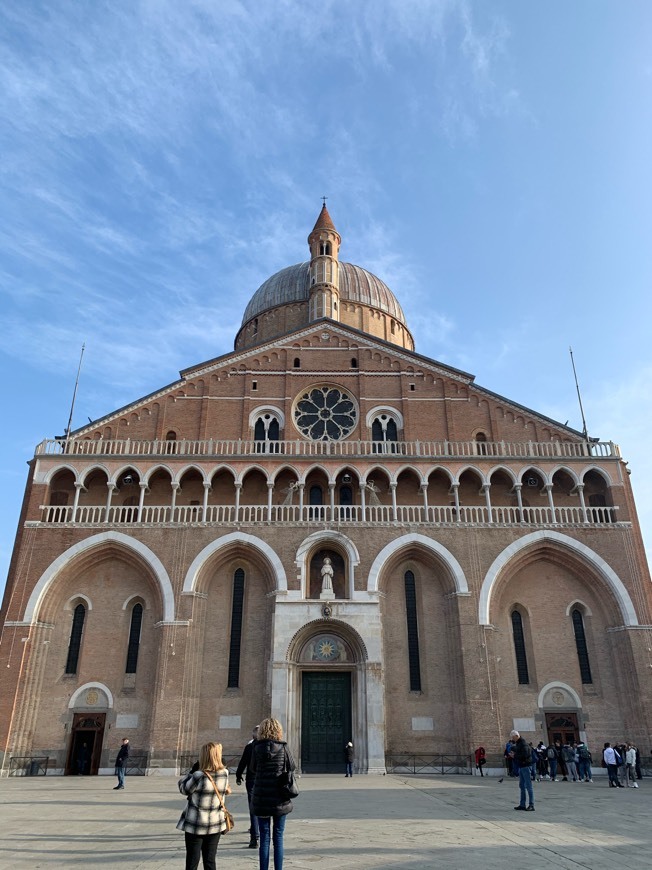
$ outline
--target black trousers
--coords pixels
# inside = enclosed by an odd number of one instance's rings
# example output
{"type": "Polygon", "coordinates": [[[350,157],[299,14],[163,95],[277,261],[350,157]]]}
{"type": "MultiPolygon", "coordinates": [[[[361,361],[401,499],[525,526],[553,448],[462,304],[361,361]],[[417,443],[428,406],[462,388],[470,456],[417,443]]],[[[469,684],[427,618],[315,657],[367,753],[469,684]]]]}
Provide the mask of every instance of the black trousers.
{"type": "Polygon", "coordinates": [[[200,857],[202,858],[204,870],[216,870],[216,854],[221,834],[217,833],[202,836],[185,832],[186,856],[186,870],[198,870],[200,857]]]}

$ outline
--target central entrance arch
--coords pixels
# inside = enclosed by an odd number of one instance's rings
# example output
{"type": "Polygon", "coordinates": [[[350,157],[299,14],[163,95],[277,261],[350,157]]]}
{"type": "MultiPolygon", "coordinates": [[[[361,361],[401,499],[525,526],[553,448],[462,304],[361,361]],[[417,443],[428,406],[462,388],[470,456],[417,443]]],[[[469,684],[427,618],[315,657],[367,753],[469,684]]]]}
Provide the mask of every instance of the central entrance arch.
{"type": "MultiPolygon", "coordinates": [[[[355,747],[355,765],[358,773],[384,772],[384,710],[382,665],[376,656],[370,661],[367,647],[359,632],[347,622],[322,613],[321,617],[306,622],[287,643],[283,652],[283,660],[276,659],[273,673],[272,714],[287,722],[287,739],[302,770],[315,773],[344,772],[344,747],[350,739],[355,747]]],[[[308,605],[317,615],[322,609],[308,605]]]]}

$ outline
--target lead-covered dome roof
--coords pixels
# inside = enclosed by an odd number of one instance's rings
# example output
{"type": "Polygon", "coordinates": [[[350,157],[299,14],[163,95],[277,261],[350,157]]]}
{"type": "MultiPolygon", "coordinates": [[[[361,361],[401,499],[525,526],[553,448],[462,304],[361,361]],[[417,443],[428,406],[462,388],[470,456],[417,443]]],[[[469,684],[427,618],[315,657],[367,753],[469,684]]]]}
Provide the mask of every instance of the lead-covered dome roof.
{"type": "MultiPolygon", "coordinates": [[[[243,317],[243,325],[263,312],[279,306],[308,300],[310,291],[310,262],[306,262],[287,267],[274,274],[263,283],[254,294],[248,304],[243,317]]],[[[344,262],[339,262],[339,291],[341,299],[366,305],[384,311],[397,321],[407,326],[402,308],[393,293],[381,279],[359,266],[344,262]]]]}

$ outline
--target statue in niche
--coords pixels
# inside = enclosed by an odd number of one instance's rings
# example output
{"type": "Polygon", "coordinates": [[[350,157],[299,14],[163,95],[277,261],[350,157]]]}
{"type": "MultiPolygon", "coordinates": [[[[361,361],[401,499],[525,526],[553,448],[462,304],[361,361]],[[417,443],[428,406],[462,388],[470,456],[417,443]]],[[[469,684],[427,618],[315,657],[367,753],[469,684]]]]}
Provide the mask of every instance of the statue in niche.
{"type": "Polygon", "coordinates": [[[333,589],[333,577],[334,573],[330,557],[326,556],[323,560],[321,571],[322,587],[320,599],[330,600],[336,598],[333,589]]]}

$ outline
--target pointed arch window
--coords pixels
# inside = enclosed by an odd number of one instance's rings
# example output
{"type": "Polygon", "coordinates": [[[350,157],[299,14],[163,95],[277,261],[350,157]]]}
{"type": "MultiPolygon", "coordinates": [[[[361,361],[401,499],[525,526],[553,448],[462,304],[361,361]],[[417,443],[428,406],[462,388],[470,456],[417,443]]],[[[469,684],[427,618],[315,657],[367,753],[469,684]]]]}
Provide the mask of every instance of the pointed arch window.
{"type": "Polygon", "coordinates": [[[583,618],[582,612],[577,608],[572,611],[572,619],[582,683],[586,685],[593,683],[583,618]]]}
{"type": "Polygon", "coordinates": [[[518,610],[514,610],[511,615],[512,628],[518,679],[519,684],[530,684],[526,650],[523,621],[522,615],[518,610]]]}
{"type": "Polygon", "coordinates": [[[239,688],[239,681],[243,613],[245,573],[241,567],[234,572],[233,585],[230,642],[228,672],[228,688],[239,688]]]}
{"type": "Polygon", "coordinates": [[[279,452],[279,447],[278,443],[280,436],[280,427],[278,419],[272,413],[266,413],[259,416],[254,425],[254,440],[256,442],[256,452],[265,453],[274,453],[279,452]]]}
{"type": "Polygon", "coordinates": [[[143,605],[137,602],[132,609],[125,673],[130,674],[135,674],[137,670],[143,612],[143,605]]]}
{"type": "Polygon", "coordinates": [[[65,674],[77,674],[80,650],[86,613],[86,608],[80,603],[75,607],[74,611],[66,665],[65,674]]]}
{"type": "Polygon", "coordinates": [[[382,413],[372,421],[372,440],[374,443],[373,452],[396,452],[396,447],[395,445],[398,440],[398,429],[396,421],[388,414],[382,413]]]}
{"type": "Polygon", "coordinates": [[[421,692],[420,660],[418,632],[415,574],[411,571],[406,571],[404,577],[408,647],[409,665],[410,691],[421,692]]]}

